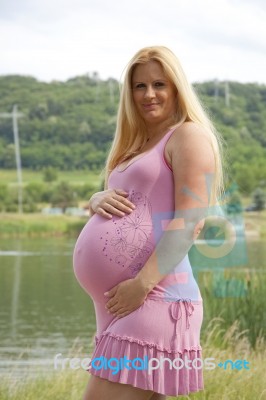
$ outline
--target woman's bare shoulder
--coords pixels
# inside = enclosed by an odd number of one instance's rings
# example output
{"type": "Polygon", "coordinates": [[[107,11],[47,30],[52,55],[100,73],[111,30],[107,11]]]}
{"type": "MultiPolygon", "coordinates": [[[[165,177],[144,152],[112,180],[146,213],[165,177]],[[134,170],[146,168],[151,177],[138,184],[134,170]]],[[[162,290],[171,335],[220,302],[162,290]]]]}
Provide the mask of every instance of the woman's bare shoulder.
{"type": "Polygon", "coordinates": [[[206,139],[211,145],[210,132],[203,126],[198,123],[191,121],[187,121],[182,124],[175,129],[169,140],[167,144],[167,150],[170,154],[178,149],[194,146],[193,145],[201,147],[202,139],[204,144],[205,142],[206,139]]]}
{"type": "Polygon", "coordinates": [[[176,160],[180,163],[183,159],[186,162],[188,162],[195,159],[195,158],[199,159],[199,154],[201,159],[208,158],[208,159],[213,158],[213,151],[209,133],[205,127],[195,122],[190,121],[184,123],[180,126],[176,128],[168,142],[165,150],[168,156],[169,162],[170,160],[173,167],[173,161],[176,160]]]}
{"type": "Polygon", "coordinates": [[[177,137],[181,139],[184,139],[189,136],[195,136],[195,134],[204,136],[209,137],[209,133],[206,128],[202,125],[193,121],[186,121],[181,125],[177,127],[173,133],[172,137],[177,137]]]}

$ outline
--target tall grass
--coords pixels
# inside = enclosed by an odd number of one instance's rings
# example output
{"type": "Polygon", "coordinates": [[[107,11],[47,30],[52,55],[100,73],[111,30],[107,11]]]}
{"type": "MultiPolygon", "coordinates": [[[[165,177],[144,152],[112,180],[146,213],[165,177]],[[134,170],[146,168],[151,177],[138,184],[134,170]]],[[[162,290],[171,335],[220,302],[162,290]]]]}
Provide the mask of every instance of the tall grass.
{"type": "Polygon", "coordinates": [[[254,231],[258,231],[259,237],[264,239],[265,237],[266,239],[266,209],[263,210],[258,212],[253,212],[245,213],[245,222],[246,228],[247,228],[254,231]]]}
{"type": "MultiPolygon", "coordinates": [[[[255,346],[251,345],[245,333],[239,329],[239,324],[236,320],[225,332],[223,319],[219,318],[213,318],[208,324],[205,329],[202,340],[203,354],[203,358],[211,357],[214,358],[216,363],[230,359],[234,361],[238,359],[249,361],[249,369],[244,369],[240,370],[228,368],[225,369],[217,367],[212,370],[204,370],[204,381],[205,389],[200,392],[186,396],[181,396],[177,399],[206,400],[262,400],[266,399],[265,365],[266,351],[265,342],[261,337],[257,340],[255,346]]],[[[10,383],[11,376],[7,379],[2,380],[0,384],[0,400],[81,400],[90,375],[82,369],[77,370],[65,369],[59,372],[54,372],[52,376],[40,376],[34,380],[29,377],[20,381],[10,383]]],[[[76,357],[85,357],[83,348],[72,348],[69,356],[74,353],[76,357]]],[[[177,397],[168,397],[168,400],[173,400],[177,397]]]]}
{"type": "MultiPolygon", "coordinates": [[[[265,362],[266,352],[265,340],[261,337],[257,339],[255,346],[251,346],[245,331],[239,330],[239,322],[235,321],[225,332],[224,327],[224,320],[220,318],[213,318],[206,327],[204,334],[204,339],[202,340],[203,348],[203,358],[212,357],[218,362],[223,362],[227,360],[247,360],[249,369],[244,369],[239,370],[226,367],[226,369],[218,367],[212,370],[204,370],[204,380],[205,390],[188,396],[181,396],[180,399],[203,400],[266,400],[265,362]]],[[[174,396],[169,399],[175,399],[174,396]]]]}
{"type": "MultiPolygon", "coordinates": [[[[237,320],[241,331],[245,331],[245,335],[254,348],[259,337],[266,337],[266,314],[265,310],[266,296],[265,290],[266,286],[266,271],[258,272],[247,269],[243,272],[233,268],[229,271],[224,271],[217,281],[216,286],[221,286],[226,282],[234,282],[242,284],[241,291],[237,290],[240,286],[236,286],[234,291],[229,287],[228,293],[224,292],[216,293],[216,289],[214,285],[214,281],[217,271],[211,272],[202,272],[199,277],[199,284],[204,303],[204,318],[202,331],[206,332],[206,327],[211,319],[218,317],[222,318],[223,322],[223,333],[237,320]]],[[[218,345],[222,345],[221,339],[218,345]]]]}

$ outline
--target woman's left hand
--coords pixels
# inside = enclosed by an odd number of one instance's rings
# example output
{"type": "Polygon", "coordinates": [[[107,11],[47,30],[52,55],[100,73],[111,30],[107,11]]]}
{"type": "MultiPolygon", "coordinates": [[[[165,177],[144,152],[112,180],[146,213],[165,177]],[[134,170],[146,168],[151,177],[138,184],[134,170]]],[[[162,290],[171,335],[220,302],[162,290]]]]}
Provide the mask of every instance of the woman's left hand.
{"type": "Polygon", "coordinates": [[[148,293],[147,289],[141,282],[141,281],[135,278],[132,278],[121,282],[115,286],[105,294],[109,299],[105,306],[108,311],[112,314],[119,318],[121,318],[129,314],[138,308],[143,304],[148,293]]]}

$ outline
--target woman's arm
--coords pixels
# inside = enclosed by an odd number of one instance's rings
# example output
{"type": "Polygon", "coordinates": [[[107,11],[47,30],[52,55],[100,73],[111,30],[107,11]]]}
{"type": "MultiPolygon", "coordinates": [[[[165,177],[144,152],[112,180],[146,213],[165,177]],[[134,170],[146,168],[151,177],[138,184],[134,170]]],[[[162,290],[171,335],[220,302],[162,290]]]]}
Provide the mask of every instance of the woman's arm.
{"type": "Polygon", "coordinates": [[[167,275],[171,272],[186,255],[204,224],[204,218],[208,212],[210,188],[207,183],[206,175],[214,177],[215,167],[214,155],[210,141],[205,131],[196,124],[188,122],[175,131],[169,141],[169,152],[173,173],[175,192],[175,218],[171,219],[157,244],[155,249],[135,278],[121,282],[105,294],[110,298],[105,306],[109,311],[120,318],[132,312],[143,303],[148,293],[167,275]]]}
{"type": "Polygon", "coordinates": [[[215,170],[215,162],[213,150],[209,139],[203,127],[189,121],[176,130],[169,141],[171,162],[173,172],[175,191],[175,218],[171,220],[152,254],[138,274],[136,278],[146,290],[148,292],[174,268],[186,255],[204,224],[204,219],[207,215],[209,204],[210,185],[213,181],[215,170]]]}

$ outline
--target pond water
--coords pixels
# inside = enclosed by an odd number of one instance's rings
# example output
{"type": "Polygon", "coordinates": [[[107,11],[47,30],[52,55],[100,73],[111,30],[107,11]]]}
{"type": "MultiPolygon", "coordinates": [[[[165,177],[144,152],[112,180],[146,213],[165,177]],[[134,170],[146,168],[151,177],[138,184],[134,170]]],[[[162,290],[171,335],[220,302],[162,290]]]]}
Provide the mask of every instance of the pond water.
{"type": "Polygon", "coordinates": [[[34,371],[47,370],[51,368],[51,361],[58,352],[66,356],[73,345],[83,345],[89,349],[90,339],[94,333],[95,325],[94,307],[91,300],[80,287],[73,274],[72,261],[72,254],[75,241],[63,238],[44,238],[46,239],[1,240],[0,255],[0,335],[1,339],[0,346],[1,357],[0,366],[0,374],[12,372],[13,376],[20,375],[32,366],[34,371]]]}

